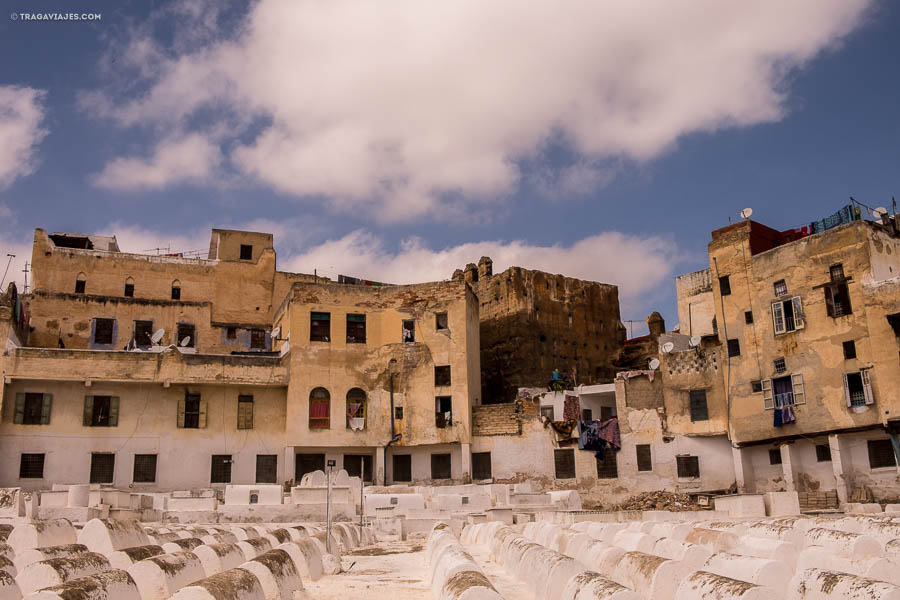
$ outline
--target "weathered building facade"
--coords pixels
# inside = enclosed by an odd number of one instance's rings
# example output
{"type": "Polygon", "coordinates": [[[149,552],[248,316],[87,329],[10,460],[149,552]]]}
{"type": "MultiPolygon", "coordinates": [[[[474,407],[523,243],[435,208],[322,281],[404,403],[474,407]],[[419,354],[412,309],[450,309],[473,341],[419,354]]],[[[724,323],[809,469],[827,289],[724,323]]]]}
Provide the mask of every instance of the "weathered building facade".
{"type": "Polygon", "coordinates": [[[625,330],[620,320],[617,286],[515,267],[494,275],[491,258],[483,257],[477,265],[470,264],[454,273],[453,280],[465,280],[477,294],[479,302],[482,379],[482,392],[485,403],[508,402],[514,400],[519,387],[545,386],[553,370],[557,369],[577,384],[609,383],[613,380],[616,370],[615,365],[625,338],[625,330]]]}
{"type": "Polygon", "coordinates": [[[29,326],[17,334],[13,308],[2,306],[3,331],[0,445],[9,459],[0,470],[2,484],[45,489],[52,483],[97,483],[154,490],[186,489],[227,484],[291,482],[334,459],[336,466],[375,482],[467,481],[470,477],[471,406],[480,403],[477,299],[465,281],[378,287],[336,284],[310,275],[277,272],[271,234],[214,229],[207,258],[135,255],[120,252],[114,238],[36,232],[34,246],[34,289],[27,304],[29,326]]]}

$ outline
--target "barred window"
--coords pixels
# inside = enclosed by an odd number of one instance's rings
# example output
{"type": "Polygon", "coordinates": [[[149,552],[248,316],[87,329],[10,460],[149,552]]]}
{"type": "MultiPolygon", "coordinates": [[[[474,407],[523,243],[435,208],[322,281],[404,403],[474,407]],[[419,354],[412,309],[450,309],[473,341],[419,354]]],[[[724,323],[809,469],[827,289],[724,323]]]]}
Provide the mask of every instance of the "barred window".
{"type": "Polygon", "coordinates": [[[22,454],[20,460],[20,467],[19,478],[33,478],[38,479],[43,478],[43,474],[45,458],[45,454],[41,453],[22,454]]]}
{"type": "Polygon", "coordinates": [[[880,439],[876,440],[867,440],[869,462],[871,468],[893,467],[896,466],[896,459],[890,439],[880,439]]]}
{"type": "Polygon", "coordinates": [[[597,475],[598,479],[613,479],[618,477],[617,466],[617,452],[609,448],[607,448],[602,460],[596,457],[597,475]]]}
{"type": "Polygon", "coordinates": [[[115,319],[99,318],[94,318],[94,336],[93,343],[96,344],[108,345],[114,343],[114,331],[115,319]]]}
{"type": "Polygon", "coordinates": [[[708,420],[708,410],[706,390],[703,389],[699,390],[690,390],[689,395],[690,413],[692,422],[708,420]]]}
{"type": "Polygon", "coordinates": [[[108,484],[113,482],[114,478],[114,473],[115,455],[111,453],[92,453],[91,458],[90,476],[89,483],[108,484]]]}
{"type": "Polygon", "coordinates": [[[232,455],[212,455],[211,460],[211,474],[210,481],[212,484],[221,483],[231,483],[231,479],[232,455]]]}
{"type": "Polygon", "coordinates": [[[699,463],[699,458],[696,456],[677,456],[676,458],[677,474],[679,478],[696,478],[700,476],[699,463]]]}
{"type": "Polygon", "coordinates": [[[575,479],[575,463],[574,450],[564,449],[554,449],[555,475],[556,479],[575,479]]]}
{"type": "Polygon", "coordinates": [[[476,453],[472,453],[472,468],[473,472],[472,477],[476,480],[484,480],[492,478],[491,452],[478,452],[476,453]]]}
{"type": "Polygon", "coordinates": [[[394,482],[408,482],[412,481],[411,472],[411,455],[407,454],[392,455],[392,478],[394,482]]]}
{"type": "Polygon", "coordinates": [[[737,339],[728,339],[727,342],[728,357],[735,357],[740,356],[741,352],[739,340],[737,339]]]}
{"type": "Polygon", "coordinates": [[[259,349],[265,350],[266,346],[266,332],[261,329],[254,329],[250,331],[250,350],[259,349]]]}
{"type": "Polygon", "coordinates": [[[451,456],[449,453],[431,454],[431,479],[451,479],[451,456]]]}
{"type": "Polygon", "coordinates": [[[256,484],[273,484],[277,483],[277,455],[256,455],[256,484]]]}
{"type": "Polygon", "coordinates": [[[156,481],[157,459],[157,454],[137,454],[134,456],[133,479],[133,483],[153,483],[156,481]]]}
{"type": "Polygon", "coordinates": [[[372,475],[372,455],[348,454],[343,455],[343,467],[351,477],[361,477],[366,482],[370,482],[373,480],[372,475]]]}
{"type": "Polygon", "coordinates": [[[652,464],[651,445],[647,444],[636,444],[637,468],[638,471],[652,471],[652,464]]]}

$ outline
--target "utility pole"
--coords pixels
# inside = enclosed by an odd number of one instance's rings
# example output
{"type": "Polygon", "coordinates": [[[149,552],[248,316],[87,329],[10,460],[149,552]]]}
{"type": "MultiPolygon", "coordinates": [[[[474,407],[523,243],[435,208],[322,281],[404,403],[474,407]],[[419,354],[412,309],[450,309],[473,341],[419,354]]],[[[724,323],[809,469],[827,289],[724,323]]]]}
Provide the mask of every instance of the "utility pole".
{"type": "Polygon", "coordinates": [[[27,294],[28,292],[28,280],[29,266],[30,262],[26,261],[25,266],[23,270],[24,276],[24,283],[23,294],[27,294]]]}
{"type": "Polygon", "coordinates": [[[2,279],[0,279],[0,293],[2,293],[2,289],[3,285],[5,282],[5,278],[8,272],[8,271],[11,261],[16,255],[7,253],[8,260],[7,265],[2,279]]]}
{"type": "Polygon", "coordinates": [[[332,469],[336,464],[336,460],[327,460],[327,487],[326,510],[326,550],[329,554],[332,552],[331,543],[331,523],[332,519],[331,512],[332,484],[332,469]]]}
{"type": "Polygon", "coordinates": [[[360,455],[360,478],[361,482],[360,489],[361,494],[360,515],[360,528],[364,527],[364,462],[364,455],[360,455]]]}

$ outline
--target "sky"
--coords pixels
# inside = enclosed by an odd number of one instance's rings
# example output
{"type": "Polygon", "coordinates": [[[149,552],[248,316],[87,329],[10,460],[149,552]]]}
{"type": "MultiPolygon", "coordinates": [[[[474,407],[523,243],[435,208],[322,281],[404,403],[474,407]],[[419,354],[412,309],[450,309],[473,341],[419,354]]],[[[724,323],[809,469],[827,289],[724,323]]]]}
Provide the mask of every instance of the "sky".
{"type": "Polygon", "coordinates": [[[0,247],[0,268],[21,285],[34,229],[116,235],[124,251],[190,251],[207,249],[211,227],[274,232],[279,269],[404,283],[448,279],[456,268],[490,255],[496,272],[514,265],[619,285],[622,320],[642,321],[655,309],[676,326],[675,276],[707,267],[706,248],[712,230],[739,219],[740,210],[751,206],[754,219],[781,230],[825,217],[855,198],[870,206],[888,206],[897,190],[900,107],[900,5],[882,0],[734,0],[648,0],[638,3],[589,0],[434,0],[329,0],[186,1],[0,0],[0,247]],[[79,20],[52,20],[56,13],[75,13],[79,20]]]}

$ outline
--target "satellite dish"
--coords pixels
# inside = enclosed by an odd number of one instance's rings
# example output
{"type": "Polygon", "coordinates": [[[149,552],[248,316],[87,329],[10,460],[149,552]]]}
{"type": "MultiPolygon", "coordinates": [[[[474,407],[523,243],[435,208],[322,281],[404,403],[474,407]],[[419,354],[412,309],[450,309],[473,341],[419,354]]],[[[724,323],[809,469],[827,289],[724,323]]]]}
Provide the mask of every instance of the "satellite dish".
{"type": "Polygon", "coordinates": [[[182,347],[187,347],[191,340],[191,336],[187,336],[183,339],[182,339],[179,345],[182,347]]]}
{"type": "Polygon", "coordinates": [[[662,348],[662,352],[665,353],[671,353],[674,348],[674,343],[672,342],[667,342],[663,344],[662,348]]]}
{"type": "Polygon", "coordinates": [[[280,334],[280,326],[271,330],[270,334],[270,338],[273,339],[277,339],[279,334],[280,334]]]}
{"type": "Polygon", "coordinates": [[[164,329],[157,329],[152,335],[150,339],[153,344],[158,344],[164,335],[165,331],[164,329]]]}
{"type": "Polygon", "coordinates": [[[660,364],[660,360],[658,358],[654,358],[649,361],[649,367],[651,370],[655,370],[659,368],[660,364]]]}
{"type": "Polygon", "coordinates": [[[882,216],[888,213],[887,209],[884,207],[879,207],[873,210],[873,215],[875,218],[881,220],[882,216]]]}
{"type": "Polygon", "coordinates": [[[740,216],[745,219],[749,219],[752,215],[753,213],[753,209],[748,207],[744,209],[740,212],[740,216]]]}
{"type": "Polygon", "coordinates": [[[702,338],[699,336],[694,336],[690,338],[690,343],[691,347],[697,347],[701,344],[702,338]]]}

